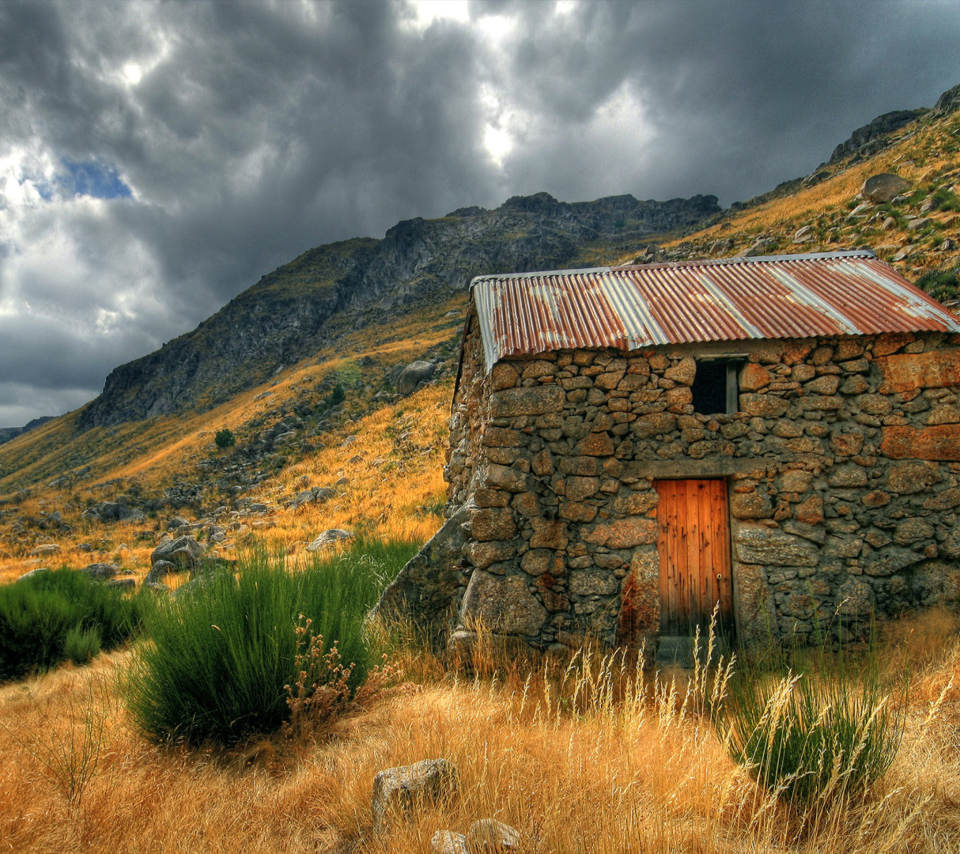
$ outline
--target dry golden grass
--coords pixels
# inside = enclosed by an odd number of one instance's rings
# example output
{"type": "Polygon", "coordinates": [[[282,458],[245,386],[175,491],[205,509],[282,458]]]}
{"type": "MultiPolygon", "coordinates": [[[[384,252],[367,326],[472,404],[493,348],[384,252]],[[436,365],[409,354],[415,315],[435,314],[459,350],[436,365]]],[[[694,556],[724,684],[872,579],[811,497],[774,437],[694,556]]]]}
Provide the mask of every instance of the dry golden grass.
{"type": "Polygon", "coordinates": [[[563,671],[562,667],[514,662],[496,676],[459,676],[424,654],[409,649],[399,660],[418,679],[380,692],[335,725],[322,742],[262,740],[233,755],[151,746],[132,730],[116,691],[129,654],[102,656],[89,668],[66,667],[39,678],[0,688],[0,850],[111,852],[425,852],[436,830],[464,831],[478,818],[495,817],[519,829],[529,852],[872,852],[939,852],[955,850],[960,836],[960,658],[955,619],[942,617],[902,627],[885,648],[889,668],[899,668],[912,656],[919,662],[902,749],[893,767],[865,803],[834,802],[805,813],[774,801],[729,759],[709,720],[697,713],[700,683],[682,675],[675,682],[636,674],[617,658],[588,657],[588,666],[563,671]],[[427,804],[411,815],[395,815],[384,834],[374,834],[370,805],[373,780],[378,770],[443,756],[459,771],[460,794],[440,804],[427,804]]]}
{"type": "MultiPolygon", "coordinates": [[[[663,243],[667,249],[687,241],[707,248],[714,241],[733,238],[735,248],[723,251],[722,255],[731,256],[744,252],[759,234],[777,239],[780,247],[772,254],[832,251],[869,245],[881,259],[889,261],[900,248],[917,242],[916,234],[900,227],[887,231],[880,228],[878,223],[849,223],[846,219],[852,202],[858,195],[865,180],[878,173],[893,172],[921,188],[942,174],[955,171],[960,163],[957,142],[960,137],[960,116],[953,114],[937,121],[912,125],[899,132],[899,141],[886,150],[853,165],[842,163],[827,167],[830,177],[821,182],[740,212],[730,212],[716,225],[663,243]],[[813,242],[793,244],[793,237],[800,227],[816,224],[821,225],[813,242]]],[[[948,267],[960,261],[960,244],[955,240],[960,219],[956,213],[935,210],[922,214],[945,227],[929,246],[917,245],[908,259],[894,264],[900,272],[914,279],[931,269],[948,267]],[[942,241],[945,236],[954,238],[954,249],[943,252],[933,251],[932,244],[942,241]]],[[[618,264],[631,264],[634,254],[620,257],[618,264]]],[[[901,212],[917,214],[917,210],[905,208],[901,212]]],[[[960,186],[954,176],[953,187],[960,186]]]]}
{"type": "MultiPolygon", "coordinates": [[[[438,530],[446,494],[442,474],[452,385],[444,383],[427,387],[325,437],[330,444],[280,472],[244,496],[269,505],[272,512],[243,520],[246,530],[231,531],[230,538],[212,552],[230,557],[253,537],[290,554],[300,552],[325,529],[342,528],[364,536],[409,542],[423,542],[438,530]],[[333,486],[343,478],[336,498],[322,505],[311,503],[297,509],[286,507],[287,499],[310,486],[333,486]]],[[[69,535],[52,532],[46,539],[59,543],[61,552],[37,558],[24,554],[0,554],[0,583],[10,582],[36,566],[56,567],[62,565],[78,568],[97,561],[110,562],[141,577],[150,569],[150,555],[163,528],[161,518],[143,523],[128,522],[105,524],[80,519],[78,508],[68,520],[76,527],[69,535]],[[153,530],[150,540],[138,539],[138,533],[153,530]],[[93,551],[80,551],[81,542],[93,546],[93,551]]],[[[54,500],[30,498],[18,505],[24,515],[38,516],[58,504],[54,500]]]]}
{"type": "MultiPolygon", "coordinates": [[[[224,427],[238,432],[254,418],[266,419],[329,377],[356,370],[356,360],[368,356],[385,365],[408,361],[460,334],[457,320],[444,316],[463,307],[465,296],[459,293],[446,303],[346,337],[337,351],[324,351],[208,412],[127,425],[108,431],[99,428],[74,437],[71,433],[73,416],[65,416],[0,447],[0,498],[6,492],[9,519],[39,519],[56,509],[71,530],[11,529],[11,522],[0,513],[0,583],[10,582],[35,567],[81,567],[96,561],[110,562],[141,576],[149,570],[149,559],[169,515],[193,516],[188,510],[170,509],[140,523],[105,524],[80,518],[85,507],[134,488],[154,498],[181,475],[203,478],[196,465],[217,456],[213,435],[224,427]],[[49,484],[76,465],[76,459],[90,466],[92,476],[66,487],[49,484]],[[29,553],[41,543],[57,543],[62,549],[54,555],[33,556],[29,553]],[[14,497],[11,489],[16,484],[29,484],[29,490],[14,497]]],[[[445,491],[442,472],[452,380],[428,388],[322,435],[325,447],[284,468],[242,496],[273,508],[265,516],[246,519],[217,551],[229,557],[252,536],[294,554],[324,530],[336,527],[383,539],[423,542],[439,528],[445,491]],[[296,511],[285,508],[289,497],[310,486],[333,486],[344,478],[336,499],[322,506],[310,504],[296,511]]],[[[360,404],[348,395],[347,408],[360,404]]],[[[232,498],[224,495],[223,501],[232,509],[232,498]]]]}

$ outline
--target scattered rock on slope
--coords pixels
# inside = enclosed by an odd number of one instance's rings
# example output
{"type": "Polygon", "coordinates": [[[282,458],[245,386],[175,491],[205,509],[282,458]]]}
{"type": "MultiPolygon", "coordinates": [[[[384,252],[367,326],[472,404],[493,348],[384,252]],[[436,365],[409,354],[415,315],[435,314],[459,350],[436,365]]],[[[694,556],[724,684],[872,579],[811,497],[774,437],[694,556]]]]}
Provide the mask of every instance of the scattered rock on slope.
{"type": "Polygon", "coordinates": [[[399,394],[408,395],[417,390],[421,383],[429,382],[434,375],[435,367],[432,362],[417,360],[406,366],[399,375],[396,381],[396,388],[399,394]]]}
{"type": "Polygon", "coordinates": [[[168,561],[178,566],[182,569],[188,569],[193,567],[202,555],[203,549],[195,539],[187,536],[183,536],[160,544],[151,555],[151,565],[155,564],[159,561],[168,561]]]}
{"type": "Polygon", "coordinates": [[[889,203],[900,194],[908,191],[911,187],[910,183],[896,174],[888,173],[883,173],[869,177],[862,186],[861,194],[864,198],[876,204],[889,203]]]}

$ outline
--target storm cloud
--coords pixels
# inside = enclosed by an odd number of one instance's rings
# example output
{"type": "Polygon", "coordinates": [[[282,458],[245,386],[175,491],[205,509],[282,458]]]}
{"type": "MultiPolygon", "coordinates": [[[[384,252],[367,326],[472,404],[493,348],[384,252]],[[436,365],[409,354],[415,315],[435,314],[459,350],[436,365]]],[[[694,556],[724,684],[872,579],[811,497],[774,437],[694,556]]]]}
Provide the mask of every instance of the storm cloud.
{"type": "Polygon", "coordinates": [[[464,205],[496,206],[511,195],[546,191],[568,202],[621,193],[660,199],[712,192],[726,205],[813,170],[853,129],[890,110],[931,105],[942,91],[960,82],[960,19],[954,2],[697,2],[529,2],[392,2],[277,0],[273,2],[124,2],[5,0],[0,15],[0,426],[18,426],[39,415],[62,413],[97,395],[109,370],[190,329],[267,272],[312,246],[359,235],[378,236],[401,218],[438,216],[464,205]]]}

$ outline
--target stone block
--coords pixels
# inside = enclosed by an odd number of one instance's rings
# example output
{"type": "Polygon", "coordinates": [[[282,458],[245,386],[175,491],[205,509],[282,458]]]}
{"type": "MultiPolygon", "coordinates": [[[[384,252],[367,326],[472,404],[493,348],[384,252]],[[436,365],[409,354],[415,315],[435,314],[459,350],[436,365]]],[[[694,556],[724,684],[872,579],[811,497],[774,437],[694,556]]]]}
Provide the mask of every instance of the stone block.
{"type": "Polygon", "coordinates": [[[788,402],[784,399],[767,394],[748,393],[740,395],[740,410],[748,415],[769,418],[778,418],[786,414],[789,408],[788,402]]]}
{"type": "Polygon", "coordinates": [[[804,539],[779,530],[762,527],[744,526],[736,534],[734,539],[736,545],[738,560],[744,563],[765,566],[816,566],[819,558],[819,550],[816,545],[804,539]]]}
{"type": "Polygon", "coordinates": [[[507,509],[493,508],[484,508],[476,511],[471,520],[471,533],[473,539],[481,542],[510,540],[516,533],[517,529],[512,510],[507,509]]]}
{"type": "Polygon", "coordinates": [[[793,515],[795,520],[799,522],[811,525],[818,525],[824,520],[824,504],[822,496],[818,495],[812,495],[796,506],[793,515]]]}
{"type": "Polygon", "coordinates": [[[552,551],[545,549],[530,549],[521,557],[521,568],[527,573],[533,576],[538,577],[545,574],[549,574],[558,577],[563,574],[563,558],[552,551]]]}
{"type": "Polygon", "coordinates": [[[615,445],[613,439],[605,433],[591,433],[579,442],[577,448],[578,455],[599,457],[606,456],[612,456],[615,449],[615,445]]]}
{"type": "Polygon", "coordinates": [[[539,500],[535,494],[530,492],[516,493],[510,503],[511,507],[524,518],[531,518],[540,515],[541,511],[539,500]]]}
{"type": "Polygon", "coordinates": [[[825,375],[817,378],[806,383],[803,388],[806,393],[822,395],[835,395],[840,385],[840,380],[838,376],[825,375]]]}
{"type": "Polygon", "coordinates": [[[461,622],[468,627],[482,626],[491,632],[508,635],[538,636],[547,617],[546,609],[529,591],[525,578],[517,575],[501,576],[492,575],[484,570],[474,570],[464,596],[461,612],[461,622]]]}
{"type": "Polygon", "coordinates": [[[554,362],[538,359],[529,362],[524,366],[521,376],[525,379],[538,379],[542,377],[555,375],[558,369],[554,362]]]}
{"type": "Polygon", "coordinates": [[[933,462],[919,462],[904,462],[891,465],[888,471],[884,486],[888,492],[900,494],[913,494],[922,492],[942,480],[938,465],[933,462]]]}
{"type": "Polygon", "coordinates": [[[541,548],[556,550],[562,550],[566,548],[568,543],[568,532],[566,523],[559,521],[552,521],[541,518],[534,518],[529,521],[533,530],[529,543],[530,549],[541,548]]]}
{"type": "Polygon", "coordinates": [[[487,426],[483,433],[482,440],[482,444],[487,447],[496,448],[515,448],[520,447],[526,444],[526,437],[522,432],[506,428],[502,428],[487,426]]]}
{"type": "Polygon", "coordinates": [[[528,492],[528,476],[517,469],[499,464],[490,463],[486,467],[482,477],[483,486],[487,488],[496,488],[510,492],[528,492]]]}
{"type": "Polygon", "coordinates": [[[508,560],[516,555],[516,546],[511,542],[470,542],[465,547],[466,557],[475,568],[485,568],[494,563],[508,560]]]}
{"type": "Polygon", "coordinates": [[[915,340],[915,336],[909,332],[894,332],[883,334],[877,337],[873,344],[872,351],[875,358],[890,355],[915,340]]]}
{"type": "Polygon", "coordinates": [[[573,501],[561,501],[558,514],[560,518],[568,521],[584,523],[593,521],[598,515],[598,508],[595,506],[573,501]]]}
{"type": "Polygon", "coordinates": [[[845,405],[843,398],[836,395],[829,396],[815,395],[814,396],[803,398],[799,401],[802,409],[807,412],[837,411],[843,409],[845,405]]]}
{"type": "Polygon", "coordinates": [[[565,494],[568,500],[577,502],[594,495],[600,490],[600,479],[596,477],[571,476],[566,478],[565,483],[565,494]]]}
{"type": "Polygon", "coordinates": [[[945,510],[954,508],[960,505],[960,488],[948,488],[925,499],[922,505],[923,509],[932,510],[945,510]]]}
{"type": "Polygon", "coordinates": [[[883,428],[880,452],[891,459],[908,459],[948,461],[960,461],[960,424],[945,424],[935,426],[916,428],[904,426],[892,426],[883,428]]]}
{"type": "Polygon", "coordinates": [[[696,373],[696,363],[693,357],[687,355],[675,366],[668,368],[664,371],[664,376],[668,379],[685,386],[692,386],[696,373]]]}
{"type": "Polygon", "coordinates": [[[577,457],[563,457],[559,460],[557,468],[561,474],[587,477],[599,475],[600,470],[600,462],[596,457],[582,456],[577,457]]]}
{"type": "Polygon", "coordinates": [[[740,493],[734,492],[730,497],[730,511],[733,517],[739,519],[759,519],[772,517],[774,509],[770,496],[765,492],[740,493]]]}
{"type": "Polygon", "coordinates": [[[612,549],[629,549],[640,545],[656,543],[658,534],[657,520],[640,517],[630,517],[621,520],[595,526],[592,530],[582,534],[583,539],[587,542],[605,546],[612,549]]]}
{"type": "Polygon", "coordinates": [[[864,394],[858,399],[861,411],[868,414],[876,416],[884,416],[889,414],[892,410],[893,404],[888,396],[881,394],[864,394]]]}
{"type": "Polygon", "coordinates": [[[512,388],[516,386],[520,376],[519,372],[513,364],[504,362],[499,362],[493,366],[491,373],[491,388],[496,391],[512,388]]]}
{"type": "Polygon", "coordinates": [[[650,489],[620,495],[614,499],[612,507],[614,514],[621,516],[629,516],[644,515],[656,507],[659,501],[659,497],[655,490],[650,489]]]}
{"type": "Polygon", "coordinates": [[[668,409],[675,412],[682,411],[686,406],[691,404],[693,399],[691,389],[687,386],[677,386],[666,391],[665,397],[668,409]]]}
{"type": "Polygon", "coordinates": [[[866,379],[859,375],[853,375],[846,378],[840,387],[839,392],[844,395],[860,395],[866,392],[870,386],[866,379]]]}
{"type": "Polygon", "coordinates": [[[890,494],[879,490],[874,490],[862,496],[860,500],[865,507],[874,508],[885,506],[890,503],[891,499],[890,494]]]}
{"type": "Polygon", "coordinates": [[[921,518],[907,518],[896,525],[893,536],[893,542],[899,545],[912,545],[919,542],[932,540],[934,536],[934,528],[930,523],[921,518]]]}
{"type": "Polygon", "coordinates": [[[831,440],[834,452],[839,456],[849,457],[858,455],[863,448],[865,440],[863,434],[850,432],[833,436],[831,440]]]}
{"type": "Polygon", "coordinates": [[[595,388],[609,391],[617,388],[626,373],[620,370],[616,372],[607,372],[600,374],[594,378],[594,384],[595,388]]]}
{"type": "Polygon", "coordinates": [[[563,389],[554,384],[510,389],[490,394],[490,418],[510,418],[520,416],[529,416],[561,411],[566,399],[563,389]]]}
{"type": "Polygon", "coordinates": [[[879,390],[882,393],[904,392],[916,389],[946,387],[960,385],[960,350],[935,350],[927,353],[891,355],[874,359],[873,363],[880,371],[883,380],[879,390]]]}
{"type": "Polygon", "coordinates": [[[885,577],[890,576],[925,559],[924,554],[901,548],[887,547],[873,553],[862,562],[865,575],[876,577],[885,577]]]}
{"type": "Polygon", "coordinates": [[[677,426],[677,416],[672,413],[663,412],[642,415],[636,419],[631,426],[631,431],[636,438],[643,439],[666,434],[674,431],[677,426]]]}
{"type": "Polygon", "coordinates": [[[771,373],[757,363],[747,363],[740,372],[739,383],[740,392],[754,392],[759,390],[770,384],[772,378],[771,373]]]}
{"type": "Polygon", "coordinates": [[[866,487],[868,478],[866,472],[862,467],[852,464],[839,465],[830,470],[828,477],[828,482],[831,487],[838,488],[855,488],[866,487]]]}
{"type": "Polygon", "coordinates": [[[611,596],[619,590],[619,582],[612,572],[604,570],[596,569],[594,570],[583,570],[571,573],[568,586],[571,593],[580,596],[611,596]]]}
{"type": "Polygon", "coordinates": [[[812,473],[803,470],[793,469],[789,469],[782,474],[781,479],[781,488],[783,492],[794,493],[803,493],[810,489],[813,477],[812,473]]]}

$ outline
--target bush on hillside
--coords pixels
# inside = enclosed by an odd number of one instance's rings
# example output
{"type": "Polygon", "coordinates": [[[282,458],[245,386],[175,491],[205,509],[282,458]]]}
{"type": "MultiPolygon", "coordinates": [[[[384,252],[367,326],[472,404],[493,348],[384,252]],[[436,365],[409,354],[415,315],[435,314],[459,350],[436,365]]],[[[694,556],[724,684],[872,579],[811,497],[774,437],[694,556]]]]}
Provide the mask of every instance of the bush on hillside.
{"type": "MultiPolygon", "coordinates": [[[[122,589],[104,584],[83,573],[68,569],[41,573],[0,588],[0,681],[21,679],[33,671],[48,669],[69,657],[66,648],[67,640],[71,633],[97,632],[104,649],[111,649],[122,643],[137,630],[140,620],[140,598],[127,596],[122,589]]],[[[71,649],[76,652],[78,640],[75,636],[71,641],[71,649]]],[[[92,649],[92,641],[87,639],[88,649],[92,649]]]]}
{"type": "Polygon", "coordinates": [[[196,745],[209,741],[232,747],[250,736],[274,732],[290,721],[292,693],[307,699],[324,680],[340,681],[350,697],[367,676],[373,655],[364,637],[364,618],[389,579],[401,567],[365,556],[362,547],[326,561],[316,558],[308,568],[288,571],[281,558],[271,562],[263,551],[244,556],[236,573],[219,573],[186,595],[160,601],[146,614],[146,630],[153,642],[142,646],[127,688],[128,705],[141,731],[154,742],[181,740],[196,745]],[[304,650],[312,646],[322,658],[336,646],[339,667],[325,665],[308,674],[309,685],[301,677],[304,650]]]}
{"type": "Polygon", "coordinates": [[[235,437],[231,430],[225,428],[215,433],[215,442],[217,449],[224,450],[235,445],[235,437]]]}

